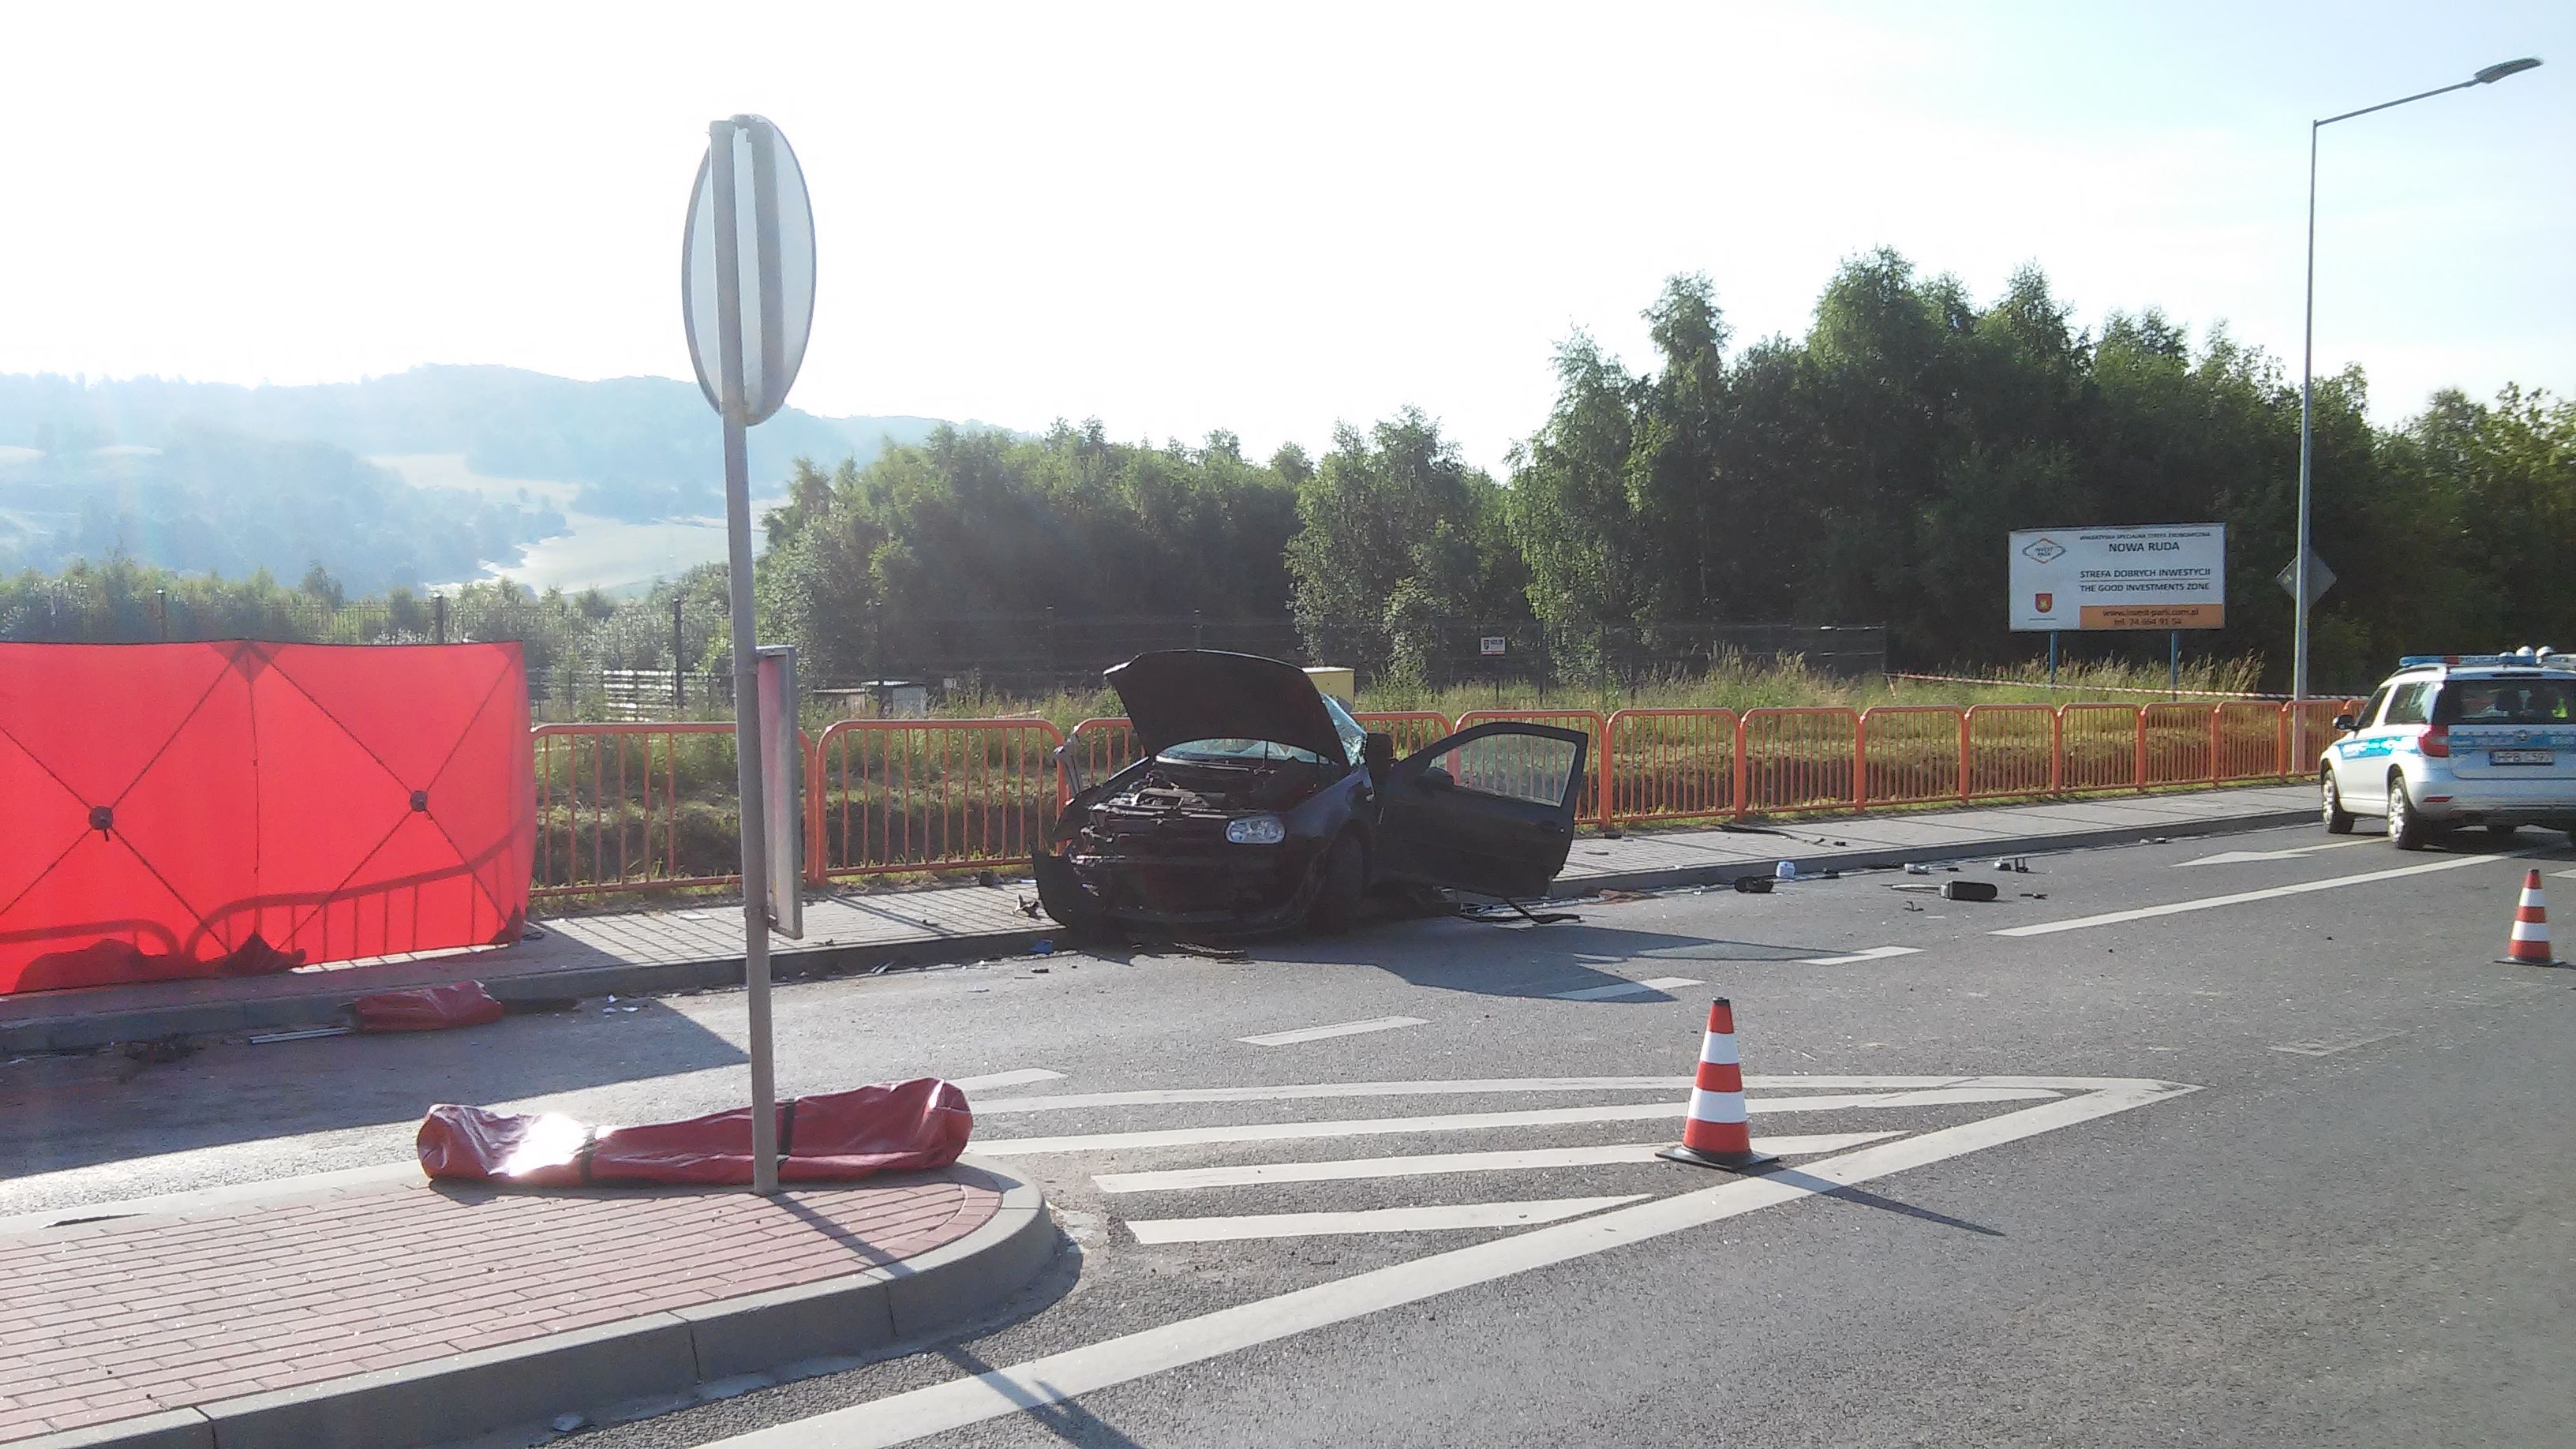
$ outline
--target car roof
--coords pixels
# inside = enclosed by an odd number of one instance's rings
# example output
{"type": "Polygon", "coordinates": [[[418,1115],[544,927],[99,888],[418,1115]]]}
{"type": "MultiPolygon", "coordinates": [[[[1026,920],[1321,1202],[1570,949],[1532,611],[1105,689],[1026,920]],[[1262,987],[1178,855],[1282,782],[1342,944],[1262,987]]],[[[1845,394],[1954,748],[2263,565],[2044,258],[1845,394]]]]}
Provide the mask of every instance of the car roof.
{"type": "Polygon", "coordinates": [[[2527,663],[2518,665],[2425,663],[2405,665],[2389,677],[2391,681],[2413,678],[2450,679],[2555,679],[2576,680],[2576,666],[2560,666],[2554,660],[2548,663],[2527,663]]]}

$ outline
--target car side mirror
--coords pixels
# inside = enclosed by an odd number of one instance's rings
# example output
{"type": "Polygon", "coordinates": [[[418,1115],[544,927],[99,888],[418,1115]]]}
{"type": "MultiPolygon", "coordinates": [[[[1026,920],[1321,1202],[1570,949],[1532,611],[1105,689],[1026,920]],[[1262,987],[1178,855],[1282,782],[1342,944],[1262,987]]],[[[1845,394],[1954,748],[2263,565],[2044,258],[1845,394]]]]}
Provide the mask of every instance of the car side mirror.
{"type": "Polygon", "coordinates": [[[2335,716],[2332,722],[2332,728],[2338,732],[2349,733],[2358,729],[2358,721],[2355,716],[2348,714],[2335,716]]]}
{"type": "Polygon", "coordinates": [[[1420,787],[1426,791],[1436,792],[1455,788],[1456,783],[1453,775],[1447,770],[1436,766],[1425,768],[1420,778],[1420,787]]]}

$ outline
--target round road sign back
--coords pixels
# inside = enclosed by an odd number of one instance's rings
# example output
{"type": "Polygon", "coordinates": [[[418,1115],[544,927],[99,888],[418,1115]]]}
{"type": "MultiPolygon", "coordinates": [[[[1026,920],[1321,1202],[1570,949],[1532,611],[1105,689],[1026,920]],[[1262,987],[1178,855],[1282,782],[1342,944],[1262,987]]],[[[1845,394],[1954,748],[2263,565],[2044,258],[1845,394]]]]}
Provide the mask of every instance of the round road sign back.
{"type": "Polygon", "coordinates": [[[722,413],[724,368],[718,229],[729,200],[735,241],[732,270],[737,278],[743,424],[756,424],[773,415],[783,403],[800,366],[809,335],[814,297],[816,249],[809,197],[799,164],[782,134],[766,119],[744,114],[716,124],[693,190],[684,242],[683,314],[696,374],[709,403],[722,413]],[[731,180],[730,198],[717,196],[719,177],[731,180]],[[729,139],[729,157],[716,148],[729,139]]]}

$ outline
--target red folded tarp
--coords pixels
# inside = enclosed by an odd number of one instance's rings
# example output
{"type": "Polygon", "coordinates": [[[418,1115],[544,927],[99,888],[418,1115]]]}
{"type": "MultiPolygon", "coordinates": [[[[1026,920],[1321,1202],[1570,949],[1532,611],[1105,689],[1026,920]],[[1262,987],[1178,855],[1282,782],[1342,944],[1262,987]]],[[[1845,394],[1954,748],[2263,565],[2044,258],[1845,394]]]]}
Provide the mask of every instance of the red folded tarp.
{"type": "Polygon", "coordinates": [[[506,1008],[477,980],[367,995],[350,1003],[356,1029],[364,1034],[437,1030],[487,1024],[501,1020],[506,1008]]]}
{"type": "MultiPolygon", "coordinates": [[[[752,1181],[750,1109],[737,1109],[682,1121],[598,1129],[559,1115],[519,1115],[442,1103],[428,1110],[417,1136],[418,1159],[430,1179],[503,1182],[522,1186],[643,1185],[742,1185],[752,1181]]],[[[934,1169],[955,1162],[971,1134],[972,1116],[962,1089],[939,1078],[922,1078],[778,1103],[781,1181],[850,1181],[881,1171],[934,1169]]]]}
{"type": "Polygon", "coordinates": [[[518,645],[326,646],[228,641],[161,645],[0,644],[0,992],[253,972],[318,962],[515,939],[524,917],[535,836],[526,679],[518,645]]]}

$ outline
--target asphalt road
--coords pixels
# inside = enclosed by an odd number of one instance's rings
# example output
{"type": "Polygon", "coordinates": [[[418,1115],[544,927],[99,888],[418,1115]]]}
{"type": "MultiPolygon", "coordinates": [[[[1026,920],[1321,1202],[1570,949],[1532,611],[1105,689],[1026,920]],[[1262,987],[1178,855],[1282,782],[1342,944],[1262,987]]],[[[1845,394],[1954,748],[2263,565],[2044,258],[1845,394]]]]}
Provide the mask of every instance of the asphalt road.
{"type": "MultiPolygon", "coordinates": [[[[925,1072],[1033,1078],[976,1092],[979,1150],[1041,1181],[1077,1245],[1005,1323],[953,1344],[581,1436],[600,1446],[697,1446],[782,1426],[735,1449],[873,1443],[946,1424],[940,1445],[2026,1444],[2565,1445],[2576,1413],[2575,973],[2498,964],[2523,869],[2568,873],[2576,858],[2554,832],[2418,855],[2303,829],[2036,857],[1986,905],[1889,888],[1950,879],[1886,874],[1582,906],[1582,921],[1541,927],[1428,920],[1255,949],[1250,958],[1054,956],[781,990],[781,1091],[816,1091],[925,1072]],[[1734,999],[1759,1139],[1783,1139],[1792,1170],[1754,1183],[1641,1156],[1675,1132],[1709,997],[1734,999]],[[953,1381],[1035,1363],[1026,1380],[1080,1393],[1025,1413],[953,1381]]],[[[514,1019],[458,1035],[220,1047],[166,1066],[110,1058],[25,1060],[0,1073],[0,1214],[404,1158],[421,1105],[443,1099],[540,1105],[613,1121],[708,1110],[741,1100],[740,995],[717,993],[514,1019]]],[[[2575,934],[2576,873],[2555,886],[2575,934]]]]}

